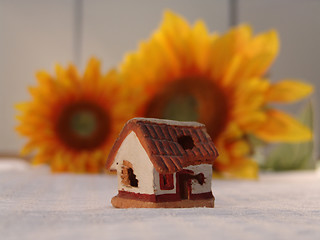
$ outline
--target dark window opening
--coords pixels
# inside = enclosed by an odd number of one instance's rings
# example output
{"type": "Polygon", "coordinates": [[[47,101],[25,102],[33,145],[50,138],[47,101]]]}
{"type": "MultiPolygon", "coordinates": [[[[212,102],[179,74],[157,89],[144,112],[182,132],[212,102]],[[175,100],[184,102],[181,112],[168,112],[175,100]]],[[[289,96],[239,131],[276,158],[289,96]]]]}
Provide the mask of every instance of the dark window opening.
{"type": "Polygon", "coordinates": [[[173,174],[160,174],[160,189],[163,190],[170,190],[174,189],[173,176],[173,174]]]}
{"type": "Polygon", "coordinates": [[[195,175],[195,178],[201,186],[202,185],[205,183],[205,178],[203,173],[198,173],[200,174],[195,175]]]}
{"type": "Polygon", "coordinates": [[[191,149],[195,146],[194,143],[194,142],[191,136],[187,135],[188,136],[182,136],[178,138],[178,142],[182,147],[184,150],[191,149]]]}
{"type": "Polygon", "coordinates": [[[138,187],[138,181],[135,174],[134,173],[132,164],[128,161],[124,160],[123,163],[121,171],[121,181],[123,185],[130,187],[138,187]]]}
{"type": "Polygon", "coordinates": [[[133,170],[134,169],[130,168],[126,171],[128,171],[128,177],[130,182],[130,186],[134,187],[138,187],[138,179],[137,181],[136,176],[133,172],[133,170]]]}

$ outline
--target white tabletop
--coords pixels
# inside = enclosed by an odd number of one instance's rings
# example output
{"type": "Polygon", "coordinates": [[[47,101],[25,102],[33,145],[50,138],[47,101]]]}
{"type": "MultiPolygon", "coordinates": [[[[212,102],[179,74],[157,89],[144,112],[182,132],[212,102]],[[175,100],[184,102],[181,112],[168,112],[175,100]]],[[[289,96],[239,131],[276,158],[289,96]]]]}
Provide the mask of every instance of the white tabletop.
{"type": "Polygon", "coordinates": [[[233,239],[320,239],[320,172],[312,172],[263,173],[258,181],[213,180],[213,190],[216,200],[214,209],[203,208],[183,209],[116,209],[111,206],[110,199],[117,193],[116,176],[103,175],[51,174],[47,167],[35,168],[21,162],[13,162],[13,166],[5,161],[0,161],[0,239],[77,239],[81,240],[96,239],[233,239]]]}

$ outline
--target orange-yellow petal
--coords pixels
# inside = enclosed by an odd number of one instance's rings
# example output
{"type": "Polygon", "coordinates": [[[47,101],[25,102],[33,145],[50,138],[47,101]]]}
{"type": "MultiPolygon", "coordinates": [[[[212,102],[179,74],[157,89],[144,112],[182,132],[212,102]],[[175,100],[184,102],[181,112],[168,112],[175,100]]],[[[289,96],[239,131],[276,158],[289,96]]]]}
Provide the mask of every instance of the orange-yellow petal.
{"type": "Polygon", "coordinates": [[[241,157],[249,154],[251,149],[249,142],[245,140],[238,140],[240,141],[236,141],[228,146],[230,154],[234,157],[241,157]]]}
{"type": "Polygon", "coordinates": [[[240,115],[240,114],[237,116],[235,120],[239,126],[243,131],[250,132],[254,131],[263,123],[267,120],[267,115],[265,112],[261,111],[257,110],[259,111],[253,111],[249,113],[240,115]]]}
{"type": "Polygon", "coordinates": [[[229,84],[231,83],[236,84],[241,81],[245,81],[248,79],[256,77],[261,77],[267,71],[271,64],[274,60],[278,52],[279,44],[277,33],[274,31],[268,31],[270,32],[260,34],[256,37],[246,44],[245,48],[235,54],[232,59],[230,63],[229,68],[225,76],[224,81],[229,84]]]}
{"type": "Polygon", "coordinates": [[[266,93],[266,101],[271,102],[285,102],[283,103],[293,102],[301,99],[311,94],[314,88],[310,85],[296,80],[283,80],[283,81],[273,84],[270,87],[266,93]]]}
{"type": "Polygon", "coordinates": [[[245,55],[252,60],[247,61],[245,70],[243,73],[242,78],[254,77],[258,77],[265,73],[268,69],[275,58],[278,52],[279,46],[279,42],[277,32],[273,30],[259,35],[252,40],[251,44],[248,44],[245,55]]]}
{"type": "Polygon", "coordinates": [[[202,71],[206,71],[209,65],[209,61],[208,61],[210,54],[210,50],[211,44],[214,39],[214,37],[211,38],[206,27],[205,23],[202,21],[197,21],[194,26],[192,30],[191,36],[190,49],[192,51],[193,59],[196,63],[197,67],[202,71]]]}
{"type": "Polygon", "coordinates": [[[251,36],[251,30],[250,26],[246,25],[242,25],[235,28],[230,31],[224,35],[218,38],[212,45],[211,58],[210,62],[212,67],[211,72],[214,79],[219,80],[224,79],[230,65],[234,65],[232,62],[233,57],[237,55],[235,54],[245,48],[249,41],[251,36]]]}
{"type": "Polygon", "coordinates": [[[257,163],[253,160],[249,158],[240,158],[236,159],[232,159],[235,161],[229,164],[222,167],[223,171],[218,172],[214,172],[213,175],[214,178],[221,178],[242,179],[257,179],[258,177],[259,169],[257,163]]]}
{"type": "Polygon", "coordinates": [[[230,174],[235,178],[244,179],[257,179],[259,170],[257,163],[253,160],[248,158],[245,158],[238,162],[240,163],[229,170],[230,174]]]}
{"type": "Polygon", "coordinates": [[[87,85],[90,86],[90,84],[97,82],[100,78],[100,61],[95,58],[91,58],[86,68],[84,75],[84,81],[87,82],[87,85]]]}
{"type": "Polygon", "coordinates": [[[266,120],[259,128],[255,129],[254,134],[261,139],[268,142],[280,142],[278,141],[290,142],[309,141],[312,137],[311,131],[296,120],[284,113],[276,110],[268,110],[266,113],[266,120]]]}

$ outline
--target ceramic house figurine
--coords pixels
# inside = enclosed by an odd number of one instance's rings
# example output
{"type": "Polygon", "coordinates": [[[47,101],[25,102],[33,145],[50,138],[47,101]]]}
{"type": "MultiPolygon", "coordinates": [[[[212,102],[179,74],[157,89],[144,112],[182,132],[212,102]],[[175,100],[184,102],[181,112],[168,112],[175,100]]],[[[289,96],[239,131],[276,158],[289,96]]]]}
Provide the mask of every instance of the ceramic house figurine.
{"type": "Polygon", "coordinates": [[[185,122],[147,118],[135,118],[128,121],[122,130],[111,151],[108,157],[106,167],[109,169],[117,170],[118,182],[118,195],[114,197],[111,202],[114,207],[121,208],[174,208],[197,207],[214,207],[214,197],[211,190],[212,168],[212,164],[218,153],[210,137],[206,131],[205,125],[195,122],[185,122]]]}

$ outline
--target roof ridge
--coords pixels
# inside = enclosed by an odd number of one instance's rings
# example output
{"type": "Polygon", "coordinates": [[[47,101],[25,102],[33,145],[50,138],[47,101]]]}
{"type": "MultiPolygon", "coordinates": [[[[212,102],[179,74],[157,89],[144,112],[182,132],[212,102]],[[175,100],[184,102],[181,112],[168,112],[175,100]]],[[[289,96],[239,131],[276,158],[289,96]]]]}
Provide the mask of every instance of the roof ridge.
{"type": "Polygon", "coordinates": [[[157,125],[177,126],[179,126],[189,128],[200,128],[205,127],[205,125],[201,123],[194,121],[187,121],[171,120],[167,119],[149,118],[137,117],[129,120],[128,122],[142,123],[146,125],[148,124],[157,125]]]}

